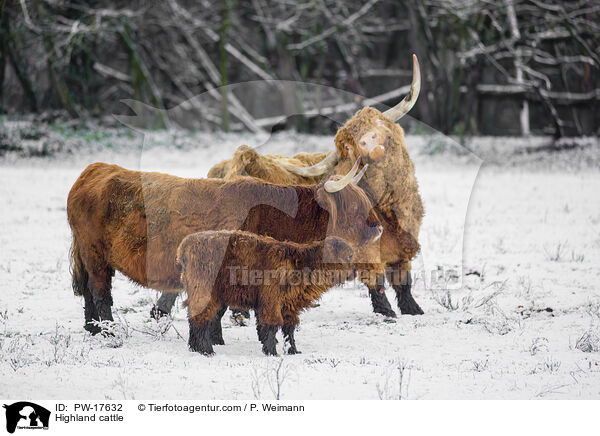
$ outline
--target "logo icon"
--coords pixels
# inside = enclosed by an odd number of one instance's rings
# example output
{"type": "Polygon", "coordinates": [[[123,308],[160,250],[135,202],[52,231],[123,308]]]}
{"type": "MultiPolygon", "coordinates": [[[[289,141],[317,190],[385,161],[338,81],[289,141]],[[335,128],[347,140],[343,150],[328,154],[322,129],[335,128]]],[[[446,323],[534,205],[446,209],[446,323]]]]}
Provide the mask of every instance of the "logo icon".
{"type": "Polygon", "coordinates": [[[9,433],[14,433],[17,428],[22,429],[48,429],[50,416],[51,412],[45,408],[34,403],[28,402],[17,402],[10,405],[2,405],[6,410],[6,428],[9,433]]]}

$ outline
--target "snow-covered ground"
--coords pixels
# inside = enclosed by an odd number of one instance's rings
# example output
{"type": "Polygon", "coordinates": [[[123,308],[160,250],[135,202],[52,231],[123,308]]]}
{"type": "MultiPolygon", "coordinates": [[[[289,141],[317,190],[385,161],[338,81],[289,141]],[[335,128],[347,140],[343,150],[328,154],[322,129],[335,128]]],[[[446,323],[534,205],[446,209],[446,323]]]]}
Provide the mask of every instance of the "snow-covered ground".
{"type": "MultiPolygon", "coordinates": [[[[0,392],[7,398],[147,399],[152,398],[236,399],[253,398],[272,399],[279,379],[282,399],[366,399],[389,398],[427,399],[600,398],[600,332],[600,176],[589,160],[598,159],[599,148],[586,149],[582,158],[574,150],[514,160],[510,165],[483,165],[476,179],[478,161],[445,153],[414,156],[427,214],[422,229],[424,262],[445,266],[448,241],[462,241],[461,225],[455,223],[464,217],[463,276],[462,288],[448,292],[427,289],[418,279],[413,294],[426,313],[422,316],[399,316],[395,323],[373,314],[365,286],[351,283],[326,293],[319,307],[304,313],[296,336],[301,355],[270,358],[263,356],[252,320],[247,327],[233,326],[227,314],[223,321],[226,345],[215,347],[216,356],[209,358],[187,351],[187,315],[179,300],[172,321],[150,321],[149,312],[158,293],[135,285],[118,273],[113,283],[114,311],[120,322],[113,338],[92,337],[84,332],[82,302],[71,290],[68,257],[70,234],[66,218],[66,199],[69,189],[86,164],[99,160],[121,164],[130,168],[156,169],[188,176],[204,176],[211,165],[230,155],[236,144],[256,145],[265,139],[228,135],[191,137],[165,133],[157,142],[173,142],[173,147],[149,147],[140,155],[135,138],[124,136],[124,145],[91,149],[76,155],[62,152],[48,158],[4,157],[0,165],[0,392]],[[474,179],[466,216],[462,209],[474,179]]],[[[281,152],[289,155],[302,148],[329,149],[330,137],[277,137],[281,152]]]]}

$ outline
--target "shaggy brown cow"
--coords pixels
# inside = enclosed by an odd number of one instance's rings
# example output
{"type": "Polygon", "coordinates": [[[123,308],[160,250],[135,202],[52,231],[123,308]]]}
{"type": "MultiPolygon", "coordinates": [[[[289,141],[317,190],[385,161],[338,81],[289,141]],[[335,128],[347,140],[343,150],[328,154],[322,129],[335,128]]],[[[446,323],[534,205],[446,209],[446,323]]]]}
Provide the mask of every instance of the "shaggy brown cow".
{"type": "Polygon", "coordinates": [[[354,255],[352,247],[342,239],[330,236],[324,240],[306,244],[278,241],[272,238],[241,231],[206,231],[192,234],[183,239],[178,249],[177,259],[182,271],[181,280],[187,293],[188,298],[185,304],[188,308],[190,349],[207,355],[213,354],[211,331],[211,323],[223,307],[230,306],[239,309],[254,309],[257,316],[257,330],[265,355],[276,355],[276,331],[281,327],[288,346],[287,354],[298,354],[294,337],[295,328],[299,322],[299,314],[330,288],[347,280],[353,273],[351,265],[354,255]]]}
{"type": "Polygon", "coordinates": [[[280,155],[263,155],[258,161],[256,158],[257,154],[254,149],[246,145],[242,145],[236,150],[232,159],[226,160],[216,165],[210,169],[207,176],[210,178],[222,178],[228,180],[234,179],[238,176],[248,175],[275,183],[284,184],[318,184],[321,180],[321,176],[313,177],[307,177],[295,174],[295,173],[286,169],[282,166],[283,163],[294,166],[311,166],[323,160],[327,155],[323,153],[307,154],[309,153],[300,153],[291,158],[280,155]]]}
{"type": "Polygon", "coordinates": [[[180,274],[176,263],[176,250],[182,239],[192,233],[208,230],[245,230],[279,239],[304,243],[323,239],[329,235],[342,237],[360,250],[366,250],[381,236],[382,228],[365,193],[355,185],[363,173],[356,175],[359,161],[346,176],[312,186],[282,186],[268,183],[252,178],[242,178],[232,181],[217,179],[186,179],[165,174],[131,171],[118,166],[101,163],[92,164],[81,174],[69,193],[67,208],[68,219],[74,237],[71,253],[73,287],[75,294],[84,296],[86,329],[94,333],[98,333],[97,320],[112,320],[111,279],[116,269],[140,285],[163,291],[181,292],[180,274]]]}
{"type": "MultiPolygon", "coordinates": [[[[396,106],[383,113],[373,108],[367,107],[357,112],[335,135],[336,150],[327,155],[320,153],[310,154],[302,153],[290,158],[274,155],[261,156],[248,146],[241,146],[230,160],[223,161],[210,170],[209,175],[231,179],[241,175],[248,175],[277,184],[312,184],[332,175],[346,173],[359,156],[370,166],[360,184],[374,204],[378,216],[384,227],[384,233],[381,240],[381,262],[386,265],[386,273],[388,280],[396,292],[398,306],[403,314],[422,314],[423,312],[411,294],[410,262],[419,251],[418,236],[424,212],[413,165],[405,145],[403,129],[395,122],[410,110],[417,100],[420,88],[420,72],[417,58],[413,54],[413,80],[410,93],[396,106]]],[[[367,283],[374,311],[392,317],[396,316],[383,291],[383,276],[374,284],[371,279],[367,283]]],[[[164,302],[163,309],[169,307],[170,302],[164,302]]]]}

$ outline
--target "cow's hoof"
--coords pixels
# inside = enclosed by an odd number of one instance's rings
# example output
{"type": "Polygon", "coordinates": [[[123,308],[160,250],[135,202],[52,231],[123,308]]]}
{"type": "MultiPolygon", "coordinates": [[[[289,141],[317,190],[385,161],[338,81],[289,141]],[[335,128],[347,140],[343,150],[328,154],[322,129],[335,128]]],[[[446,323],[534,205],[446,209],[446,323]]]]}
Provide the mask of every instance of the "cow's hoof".
{"type": "Polygon", "coordinates": [[[205,346],[198,346],[193,344],[189,344],[189,350],[203,355],[206,356],[212,356],[215,354],[213,348],[212,350],[212,346],[209,347],[205,346]]]}
{"type": "Polygon", "coordinates": [[[301,351],[297,350],[295,347],[291,347],[287,350],[287,354],[289,355],[302,354],[301,351]]]}
{"type": "Polygon", "coordinates": [[[104,337],[113,337],[115,336],[114,332],[113,332],[102,326],[95,324],[87,324],[83,327],[93,336],[95,336],[99,334],[104,337]]]}
{"type": "Polygon", "coordinates": [[[274,349],[270,349],[263,347],[263,353],[268,356],[278,356],[277,351],[274,349]]]}
{"type": "Polygon", "coordinates": [[[425,313],[411,295],[410,297],[403,299],[398,302],[398,306],[400,310],[403,315],[421,315],[425,313]]]}
{"type": "Polygon", "coordinates": [[[369,289],[369,293],[371,300],[374,313],[378,313],[391,318],[396,318],[397,316],[395,312],[392,308],[386,296],[385,292],[383,292],[384,288],[378,289],[369,289]]]}
{"type": "Polygon", "coordinates": [[[396,315],[395,311],[390,308],[380,307],[382,308],[374,308],[374,312],[377,313],[381,314],[388,318],[397,318],[397,313],[396,315]]]}
{"type": "Polygon", "coordinates": [[[102,328],[99,326],[95,324],[91,323],[86,323],[84,327],[85,330],[89,332],[92,336],[94,336],[101,332],[102,332],[102,328]]]}
{"type": "Polygon", "coordinates": [[[153,319],[158,320],[161,318],[169,315],[169,313],[164,311],[156,306],[153,306],[153,307],[150,312],[150,317],[153,319]]]}
{"type": "Polygon", "coordinates": [[[211,340],[213,345],[225,345],[224,339],[221,337],[219,338],[212,338],[211,340]]]}

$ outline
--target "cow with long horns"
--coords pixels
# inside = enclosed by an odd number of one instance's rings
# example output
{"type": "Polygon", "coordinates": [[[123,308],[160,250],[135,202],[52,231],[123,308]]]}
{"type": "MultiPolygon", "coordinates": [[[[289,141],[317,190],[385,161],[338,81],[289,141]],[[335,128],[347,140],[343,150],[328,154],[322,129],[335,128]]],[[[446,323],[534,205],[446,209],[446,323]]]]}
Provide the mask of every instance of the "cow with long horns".
{"type": "MultiPolygon", "coordinates": [[[[387,279],[396,292],[398,306],[402,314],[423,314],[422,310],[412,296],[411,261],[419,250],[418,238],[424,212],[413,165],[405,144],[403,129],[396,122],[411,110],[416,102],[420,91],[420,71],[417,57],[413,54],[413,77],[409,94],[398,104],[385,112],[369,107],[361,109],[339,129],[335,137],[335,150],[326,155],[322,153],[301,153],[291,158],[279,155],[260,155],[248,146],[240,146],[233,158],[215,165],[209,172],[209,176],[233,179],[240,175],[247,175],[278,184],[313,184],[333,175],[346,173],[359,156],[369,166],[360,184],[371,200],[384,229],[380,247],[380,261],[385,267],[387,279]]],[[[368,287],[374,311],[392,317],[396,316],[383,291],[383,276],[375,284],[368,275],[369,280],[364,282],[368,287]]],[[[167,313],[172,302],[165,297],[158,305],[161,311],[167,313]]]]}
{"type": "Polygon", "coordinates": [[[368,252],[384,231],[365,192],[356,185],[365,172],[366,166],[359,172],[360,158],[353,166],[344,177],[335,176],[317,185],[278,185],[247,177],[229,181],[218,179],[187,179],[159,173],[132,171],[113,164],[95,163],[86,168],[74,184],[68,196],[67,213],[73,236],[71,255],[72,281],[75,294],[84,296],[86,329],[93,333],[99,333],[98,321],[113,321],[112,308],[111,282],[115,271],[119,271],[136,283],[164,292],[181,292],[180,274],[176,262],[177,247],[186,235],[207,230],[243,230],[281,240],[305,243],[323,239],[327,236],[336,236],[347,240],[358,253],[368,252]]]}

